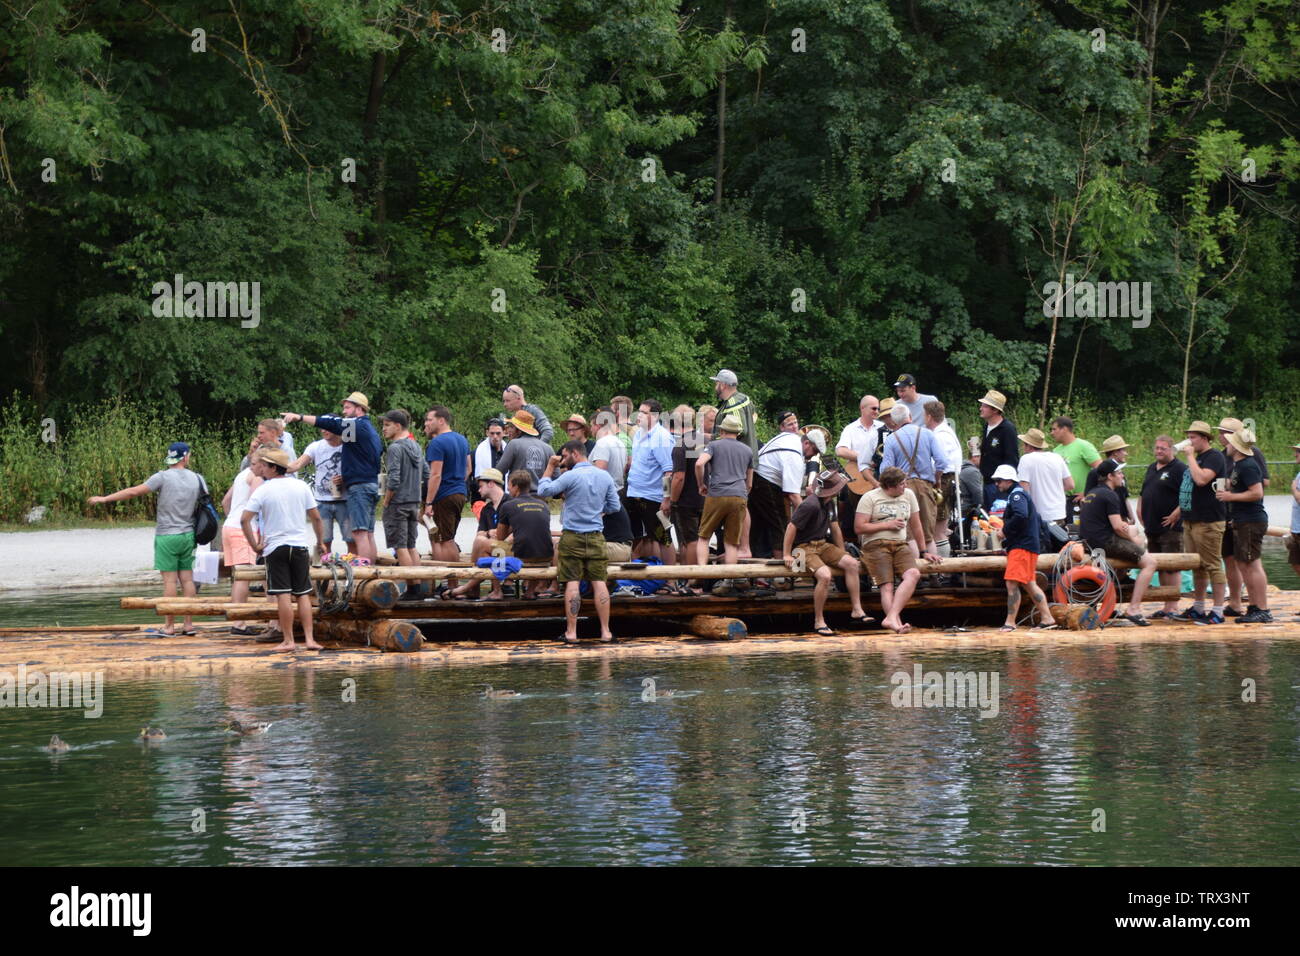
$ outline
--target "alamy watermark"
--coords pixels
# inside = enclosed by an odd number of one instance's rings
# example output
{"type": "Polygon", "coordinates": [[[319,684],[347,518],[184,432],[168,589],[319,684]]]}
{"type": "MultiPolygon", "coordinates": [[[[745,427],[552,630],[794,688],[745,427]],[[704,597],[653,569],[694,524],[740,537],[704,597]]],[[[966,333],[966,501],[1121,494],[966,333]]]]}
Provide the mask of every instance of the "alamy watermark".
{"type": "Polygon", "coordinates": [[[890,683],[896,686],[891,693],[891,704],[895,707],[944,707],[979,708],[979,717],[983,719],[995,718],[999,712],[999,673],[995,671],[963,672],[950,671],[945,673],[934,671],[922,672],[921,665],[915,664],[912,673],[897,671],[890,677],[890,683]]]}
{"type": "Polygon", "coordinates": [[[1152,282],[1075,282],[1074,274],[1067,274],[1065,284],[1053,281],[1043,286],[1043,316],[1050,319],[1054,313],[1060,317],[1130,318],[1134,329],[1143,329],[1151,326],[1152,308],[1152,282]]]}
{"type": "Polygon", "coordinates": [[[183,274],[176,274],[173,281],[155,282],[151,290],[154,297],[152,306],[153,316],[161,318],[217,318],[238,317],[242,328],[256,328],[260,323],[260,282],[185,281],[183,274]]]}
{"type": "Polygon", "coordinates": [[[25,665],[19,664],[16,675],[8,670],[0,671],[0,708],[83,708],[85,718],[99,718],[103,712],[103,671],[85,672],[69,672],[55,671],[48,674],[39,670],[29,671],[25,665]]]}

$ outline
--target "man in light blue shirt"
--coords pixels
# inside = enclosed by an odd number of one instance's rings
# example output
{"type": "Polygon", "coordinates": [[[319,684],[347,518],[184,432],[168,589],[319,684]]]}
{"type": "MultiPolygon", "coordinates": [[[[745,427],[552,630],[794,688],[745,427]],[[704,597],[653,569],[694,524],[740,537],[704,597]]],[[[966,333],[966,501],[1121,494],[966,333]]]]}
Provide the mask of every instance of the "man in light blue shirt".
{"type": "Polygon", "coordinates": [[[581,604],[580,583],[585,580],[591,584],[603,643],[614,640],[609,625],[609,605],[607,557],[602,515],[619,512],[622,508],[610,474],[591,465],[587,459],[585,442],[574,440],[563,445],[559,455],[550,456],[536,493],[545,498],[564,496],[561,520],[563,530],[557,548],[557,580],[564,585],[566,628],[564,642],[577,645],[576,625],[581,604]],[[566,470],[559,478],[552,477],[560,466],[566,470]]]}
{"type": "Polygon", "coordinates": [[[638,426],[634,432],[631,461],[626,484],[627,506],[634,539],[634,555],[643,556],[648,554],[656,556],[665,564],[677,563],[667,526],[659,520],[664,493],[663,478],[672,473],[673,435],[658,421],[663,407],[657,400],[649,399],[641,403],[638,412],[638,426]]]}
{"type": "Polygon", "coordinates": [[[907,477],[906,486],[913,490],[920,507],[920,514],[927,549],[933,551],[935,530],[938,513],[936,498],[937,477],[944,473],[947,461],[931,430],[910,422],[910,413],[905,405],[896,404],[889,414],[895,428],[891,438],[886,444],[880,471],[890,467],[900,468],[907,477]]]}

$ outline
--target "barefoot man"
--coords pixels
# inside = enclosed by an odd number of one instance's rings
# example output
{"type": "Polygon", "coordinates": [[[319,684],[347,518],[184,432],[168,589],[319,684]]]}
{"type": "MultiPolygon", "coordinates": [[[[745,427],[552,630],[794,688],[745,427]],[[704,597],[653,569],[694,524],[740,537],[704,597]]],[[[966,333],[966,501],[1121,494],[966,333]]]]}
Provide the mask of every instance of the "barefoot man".
{"type": "Polygon", "coordinates": [[[291,463],[288,455],[281,449],[261,448],[251,466],[264,482],[250,495],[241,519],[243,533],[254,551],[265,555],[267,581],[266,594],[277,598],[279,626],[285,640],[271,649],[277,651],[294,651],[294,617],[292,596],[297,597],[299,616],[307,650],[322,650],[322,646],[314,640],[311,599],[312,586],[310,577],[312,530],[317,548],[323,551],[323,528],[310,485],[285,476],[291,463]],[[260,531],[252,530],[255,516],[260,521],[260,531]]]}
{"type": "Polygon", "coordinates": [[[900,616],[921,576],[908,543],[909,536],[914,541],[921,556],[932,565],[941,563],[940,557],[926,547],[920,509],[914,492],[905,485],[907,475],[899,468],[889,467],[882,470],[879,487],[868,492],[859,502],[855,516],[855,532],[863,538],[863,561],[880,591],[884,614],[883,625],[901,634],[911,630],[911,625],[903,623],[900,616]],[[902,578],[895,590],[895,577],[902,578]]]}
{"type": "MultiPolygon", "coordinates": [[[[1056,629],[1044,592],[1036,583],[1036,565],[1041,543],[1039,514],[1028,490],[1020,486],[1021,477],[1014,465],[1002,464],[991,475],[1000,495],[1006,495],[1003,536],[1007,560],[1004,577],[1007,594],[1007,617],[999,631],[1008,632],[1016,630],[1022,590],[1029,596],[1038,613],[1040,629],[1056,629]]],[[[1036,445],[1030,441],[1026,445],[1031,453],[1023,456],[1022,461],[1044,452],[1035,452],[1036,445]]]]}

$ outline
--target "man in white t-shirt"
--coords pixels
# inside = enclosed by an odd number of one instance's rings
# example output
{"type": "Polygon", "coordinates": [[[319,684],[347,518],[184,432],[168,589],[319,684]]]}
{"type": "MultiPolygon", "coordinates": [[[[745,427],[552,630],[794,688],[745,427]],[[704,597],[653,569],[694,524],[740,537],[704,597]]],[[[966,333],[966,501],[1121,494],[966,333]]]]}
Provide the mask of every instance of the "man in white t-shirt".
{"type": "Polygon", "coordinates": [[[1020,462],[1016,467],[1021,486],[1028,492],[1038,514],[1043,520],[1064,526],[1066,517],[1066,498],[1074,489],[1074,480],[1064,458],[1047,450],[1047,445],[1043,431],[1032,427],[1025,433],[1018,436],[1022,451],[1020,462]]]}
{"type": "Polygon", "coordinates": [[[322,526],[313,492],[304,482],[286,479],[290,461],[288,455],[278,448],[261,448],[257,453],[252,467],[263,482],[251,495],[241,516],[241,525],[246,539],[255,552],[265,554],[267,594],[277,599],[279,624],[284,640],[272,649],[276,651],[295,650],[293,597],[297,598],[299,618],[305,638],[305,647],[310,650],[324,649],[313,637],[311,595],[313,590],[310,577],[312,533],[317,547],[323,551],[322,526]],[[260,530],[253,530],[254,518],[260,519],[260,530]]]}
{"type": "Polygon", "coordinates": [[[920,425],[924,419],[924,406],[928,403],[938,401],[937,396],[918,392],[916,380],[912,374],[902,374],[893,384],[897,398],[897,403],[903,405],[908,408],[912,423],[920,425]]]}
{"type": "Polygon", "coordinates": [[[613,480],[617,491],[621,494],[625,487],[628,458],[627,446],[621,438],[615,413],[609,405],[600,409],[594,420],[596,442],[589,456],[592,465],[608,472],[613,480]]]}
{"type": "Polygon", "coordinates": [[[324,549],[327,554],[332,551],[334,525],[338,525],[344,544],[344,552],[353,552],[353,542],[346,498],[342,487],[341,470],[343,436],[321,429],[321,439],[309,443],[302,455],[289,466],[289,474],[295,474],[309,463],[313,464],[313,477],[311,485],[323,526],[324,549]]]}

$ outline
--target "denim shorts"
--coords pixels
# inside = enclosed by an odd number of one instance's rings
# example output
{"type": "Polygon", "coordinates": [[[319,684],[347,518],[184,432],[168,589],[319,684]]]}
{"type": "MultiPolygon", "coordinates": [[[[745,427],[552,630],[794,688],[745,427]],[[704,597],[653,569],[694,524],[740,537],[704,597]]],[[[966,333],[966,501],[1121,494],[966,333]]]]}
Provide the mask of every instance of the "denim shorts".
{"type": "Polygon", "coordinates": [[[342,539],[350,544],[352,540],[351,524],[348,512],[348,502],[344,499],[335,499],[324,501],[317,499],[317,507],[323,526],[323,540],[329,542],[334,540],[333,530],[335,523],[339,527],[342,539]]]}
{"type": "Polygon", "coordinates": [[[373,532],[375,525],[375,513],[379,495],[377,482],[350,484],[346,489],[348,518],[353,532],[373,532]]]}

